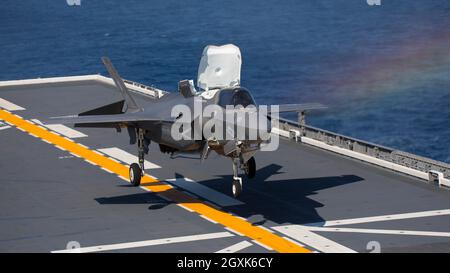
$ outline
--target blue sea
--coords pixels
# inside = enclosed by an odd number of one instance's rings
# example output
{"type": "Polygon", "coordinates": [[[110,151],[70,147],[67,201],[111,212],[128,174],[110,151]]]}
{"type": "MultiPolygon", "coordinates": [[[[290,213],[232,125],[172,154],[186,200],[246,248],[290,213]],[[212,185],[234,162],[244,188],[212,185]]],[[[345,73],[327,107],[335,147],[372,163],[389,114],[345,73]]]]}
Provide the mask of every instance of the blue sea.
{"type": "Polygon", "coordinates": [[[243,57],[241,84],[252,91],[258,104],[302,103],[311,101],[326,103],[330,108],[326,111],[308,115],[307,122],[311,125],[450,163],[450,0],[381,0],[381,6],[369,6],[365,0],[293,0],[275,1],[193,0],[179,1],[171,0],[157,1],[81,0],[81,6],[69,6],[65,0],[2,0],[0,4],[0,80],[5,80],[100,73],[106,75],[99,57],[107,55],[111,58],[122,77],[174,92],[180,79],[196,79],[198,64],[203,48],[207,45],[233,43],[240,47],[243,57]]]}

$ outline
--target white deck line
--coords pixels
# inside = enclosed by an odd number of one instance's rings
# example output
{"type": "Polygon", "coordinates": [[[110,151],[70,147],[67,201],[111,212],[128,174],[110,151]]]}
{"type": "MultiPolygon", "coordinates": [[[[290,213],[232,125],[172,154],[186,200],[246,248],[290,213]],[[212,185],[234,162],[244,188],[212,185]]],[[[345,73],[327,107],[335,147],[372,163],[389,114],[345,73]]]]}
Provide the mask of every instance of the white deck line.
{"type": "Polygon", "coordinates": [[[186,190],[196,195],[206,199],[222,207],[241,205],[245,204],[244,203],[236,199],[205,186],[188,178],[179,178],[175,179],[171,179],[165,180],[169,183],[186,190]]]}
{"type": "Polygon", "coordinates": [[[196,235],[184,236],[167,238],[151,240],[140,241],[124,243],[101,245],[97,246],[85,247],[74,249],[52,251],[52,253],[83,253],[96,252],[117,250],[135,248],[151,246],[162,245],[177,243],[197,241],[230,237],[235,236],[231,233],[227,232],[219,232],[215,233],[212,233],[196,235]]]}
{"type": "MultiPolygon", "coordinates": [[[[137,163],[138,161],[138,157],[116,147],[111,147],[113,148],[108,148],[98,149],[100,152],[114,158],[127,164],[130,165],[133,163],[137,163]]],[[[144,162],[145,169],[151,169],[162,168],[158,165],[150,162],[146,160],[144,162]]]]}
{"type": "Polygon", "coordinates": [[[214,253],[235,253],[249,247],[253,245],[253,244],[249,242],[244,240],[244,241],[238,243],[230,246],[226,248],[220,250],[214,253]]]}
{"type": "Polygon", "coordinates": [[[273,251],[273,249],[266,245],[262,243],[257,241],[258,240],[252,240],[252,242],[266,249],[266,250],[273,251]]]}
{"type": "Polygon", "coordinates": [[[111,174],[115,174],[115,173],[103,167],[101,167],[101,169],[111,174]]]}
{"type": "Polygon", "coordinates": [[[218,224],[219,223],[211,219],[206,216],[202,215],[199,215],[199,216],[207,221],[208,221],[214,224],[218,224]]]}
{"type": "Polygon", "coordinates": [[[315,223],[307,224],[307,226],[318,226],[327,227],[345,225],[350,225],[355,224],[376,222],[387,221],[408,219],[417,218],[427,217],[438,216],[450,215],[450,209],[445,209],[443,210],[437,210],[417,212],[397,214],[386,215],[367,217],[347,219],[337,220],[328,221],[315,223]]]}
{"type": "Polygon", "coordinates": [[[271,227],[275,230],[283,234],[288,236],[297,241],[307,246],[309,246],[321,252],[328,253],[356,253],[355,251],[336,242],[314,233],[309,230],[308,227],[297,225],[288,225],[286,226],[271,227]]]}
{"type": "Polygon", "coordinates": [[[274,230],[271,229],[262,225],[258,225],[258,227],[263,229],[269,232],[274,233],[274,230]]]}
{"type": "Polygon", "coordinates": [[[51,130],[69,138],[76,138],[87,137],[87,135],[83,133],[73,129],[61,124],[43,124],[40,120],[36,119],[31,119],[31,121],[37,124],[47,128],[51,130]]]}
{"type": "Polygon", "coordinates": [[[12,127],[8,125],[4,125],[6,126],[0,126],[0,130],[2,130],[7,129],[12,127]]]}
{"type": "Polygon", "coordinates": [[[189,208],[181,204],[175,204],[178,206],[190,212],[194,212],[194,210],[192,210],[189,208]]]}
{"type": "Polygon", "coordinates": [[[0,108],[3,108],[7,110],[12,111],[25,110],[25,108],[24,108],[6,100],[2,98],[0,98],[0,108]]]}
{"type": "Polygon", "coordinates": [[[84,159],[84,161],[92,165],[97,166],[99,166],[97,164],[87,159],[84,159]]]}
{"type": "Polygon", "coordinates": [[[11,128],[11,126],[3,122],[0,122],[0,130],[2,130],[6,129],[11,128]]]}
{"type": "MultiPolygon", "coordinates": [[[[285,236],[281,237],[293,243],[302,247],[305,247],[305,245],[301,244],[302,243],[296,241],[289,237],[285,236]]],[[[316,253],[318,252],[316,251],[315,251],[316,253]]]]}
{"type": "Polygon", "coordinates": [[[245,237],[245,235],[233,229],[228,227],[225,227],[223,228],[239,236],[245,237]]]}
{"type": "Polygon", "coordinates": [[[200,218],[201,217],[207,221],[214,224],[219,224],[217,222],[209,218],[204,215],[200,214],[200,218]]]}
{"type": "Polygon", "coordinates": [[[344,228],[322,227],[308,227],[308,231],[326,232],[330,232],[353,233],[374,234],[397,235],[422,236],[441,237],[450,237],[450,232],[443,232],[423,231],[401,230],[396,230],[376,229],[354,228],[344,228]]]}

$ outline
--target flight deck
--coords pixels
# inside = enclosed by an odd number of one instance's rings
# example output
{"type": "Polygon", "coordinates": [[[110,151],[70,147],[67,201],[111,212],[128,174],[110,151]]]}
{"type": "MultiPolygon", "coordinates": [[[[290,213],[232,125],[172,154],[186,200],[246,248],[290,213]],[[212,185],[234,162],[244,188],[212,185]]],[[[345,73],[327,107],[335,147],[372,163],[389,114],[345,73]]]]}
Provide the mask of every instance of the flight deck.
{"type": "MultiPolygon", "coordinates": [[[[62,125],[46,125],[41,122],[50,117],[79,113],[121,99],[110,79],[99,75],[0,82],[0,252],[219,252],[238,253],[253,252],[450,252],[450,192],[447,187],[450,173],[448,164],[418,157],[311,127],[301,123],[282,121],[277,132],[282,136],[279,149],[273,152],[261,152],[256,155],[257,176],[250,180],[244,179],[244,191],[238,198],[234,198],[230,189],[230,160],[213,153],[202,163],[198,157],[161,154],[157,145],[152,143],[146,159],[146,176],[140,187],[131,187],[127,176],[129,164],[136,161],[137,147],[130,144],[127,132],[116,133],[114,129],[78,128],[62,125]]],[[[127,81],[127,86],[138,100],[157,104],[157,97],[164,96],[164,91],[127,81]]]]}

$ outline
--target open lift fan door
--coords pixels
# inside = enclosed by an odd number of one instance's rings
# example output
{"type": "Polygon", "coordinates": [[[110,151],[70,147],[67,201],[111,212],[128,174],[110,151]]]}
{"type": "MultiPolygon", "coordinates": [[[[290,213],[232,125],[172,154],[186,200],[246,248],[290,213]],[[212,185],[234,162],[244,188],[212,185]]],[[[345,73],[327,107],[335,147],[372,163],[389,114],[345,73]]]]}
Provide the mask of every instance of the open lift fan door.
{"type": "Polygon", "coordinates": [[[197,82],[198,87],[204,90],[208,90],[227,87],[238,86],[240,83],[241,66],[242,62],[240,49],[236,46],[231,44],[220,46],[215,46],[209,45],[204,48],[199,66],[197,82]]]}

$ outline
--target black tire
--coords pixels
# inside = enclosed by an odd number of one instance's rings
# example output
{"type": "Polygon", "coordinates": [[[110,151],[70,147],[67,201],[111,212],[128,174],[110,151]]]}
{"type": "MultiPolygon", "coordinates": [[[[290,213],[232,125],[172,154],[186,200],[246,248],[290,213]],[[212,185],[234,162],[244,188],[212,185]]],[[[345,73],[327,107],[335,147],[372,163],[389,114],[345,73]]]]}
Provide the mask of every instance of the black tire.
{"type": "Polygon", "coordinates": [[[131,164],[129,169],[130,183],[134,186],[136,187],[140,185],[142,175],[142,171],[138,164],[136,163],[132,163],[134,164],[131,164]]]}
{"type": "Polygon", "coordinates": [[[242,190],[242,184],[240,180],[234,179],[233,180],[232,189],[232,193],[235,198],[239,196],[241,194],[242,190]]]}
{"type": "Polygon", "coordinates": [[[256,173],[256,162],[253,156],[247,161],[245,171],[247,178],[251,179],[255,177],[256,173]]]}

